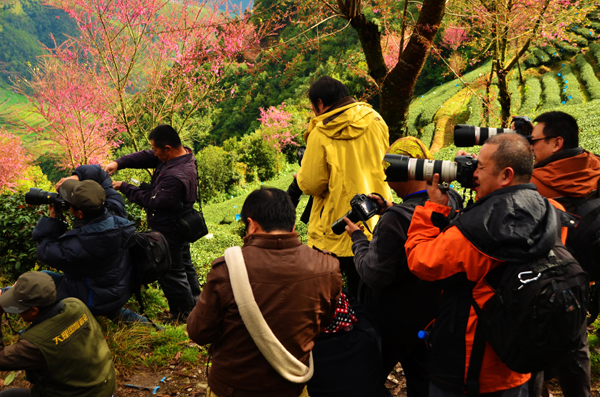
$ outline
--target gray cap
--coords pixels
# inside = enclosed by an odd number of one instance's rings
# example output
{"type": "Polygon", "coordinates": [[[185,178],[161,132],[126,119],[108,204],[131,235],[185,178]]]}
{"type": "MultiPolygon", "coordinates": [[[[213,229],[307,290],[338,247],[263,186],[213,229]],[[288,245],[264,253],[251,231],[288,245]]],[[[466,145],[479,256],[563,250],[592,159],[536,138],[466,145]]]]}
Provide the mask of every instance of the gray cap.
{"type": "Polygon", "coordinates": [[[63,182],[59,190],[60,196],[70,204],[85,212],[86,211],[94,212],[99,210],[103,207],[106,195],[104,188],[99,184],[92,180],[79,181],[72,179],[68,179],[63,182]]]}
{"type": "Polygon", "coordinates": [[[0,305],[6,313],[16,314],[24,312],[28,310],[32,307],[43,307],[48,306],[56,301],[57,296],[55,284],[51,276],[42,272],[29,272],[20,276],[15,284],[12,288],[8,289],[0,295],[0,305]]]}

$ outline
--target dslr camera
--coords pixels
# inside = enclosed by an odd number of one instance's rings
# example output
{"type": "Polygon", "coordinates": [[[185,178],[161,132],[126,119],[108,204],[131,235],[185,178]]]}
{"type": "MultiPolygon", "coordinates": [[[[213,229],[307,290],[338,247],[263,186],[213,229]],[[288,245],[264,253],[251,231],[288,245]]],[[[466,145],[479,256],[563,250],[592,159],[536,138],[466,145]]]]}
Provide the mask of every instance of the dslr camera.
{"type": "Polygon", "coordinates": [[[454,162],[441,160],[431,160],[412,158],[408,156],[391,154],[386,154],[383,159],[390,164],[385,172],[388,182],[405,182],[409,180],[431,181],[435,173],[440,174],[440,182],[446,182],[457,181],[465,188],[474,188],[473,176],[478,164],[477,160],[468,155],[456,156],[454,162]]]}
{"type": "Polygon", "coordinates": [[[61,197],[59,193],[55,193],[44,191],[38,188],[30,188],[29,192],[25,194],[25,202],[31,205],[35,205],[54,204],[59,211],[64,211],[69,210],[70,204],[61,197]]]}
{"type": "MultiPolygon", "coordinates": [[[[299,204],[300,198],[303,193],[299,187],[296,178],[293,178],[293,180],[286,191],[290,197],[295,207],[299,204]]],[[[306,148],[305,146],[301,146],[297,148],[296,154],[297,156],[298,165],[301,166],[302,159],[304,155],[306,148]]]]}
{"type": "Polygon", "coordinates": [[[454,127],[454,142],[456,147],[468,147],[476,145],[483,145],[488,138],[501,133],[516,133],[525,136],[531,135],[532,129],[532,125],[529,117],[521,116],[517,116],[513,118],[515,129],[490,128],[473,126],[464,124],[459,124],[454,127]]]}
{"type": "Polygon", "coordinates": [[[346,217],[354,223],[361,221],[364,223],[380,211],[380,206],[374,201],[363,194],[357,194],[350,200],[351,209],[344,216],[337,220],[332,225],[332,230],[335,234],[339,235],[345,232],[346,222],[342,219],[346,217]]]}

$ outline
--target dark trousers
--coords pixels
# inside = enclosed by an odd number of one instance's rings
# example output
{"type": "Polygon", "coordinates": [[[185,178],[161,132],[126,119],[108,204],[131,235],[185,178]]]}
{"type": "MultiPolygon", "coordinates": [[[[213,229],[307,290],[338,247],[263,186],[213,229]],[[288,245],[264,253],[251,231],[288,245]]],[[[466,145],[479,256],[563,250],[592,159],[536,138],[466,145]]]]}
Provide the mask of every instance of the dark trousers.
{"type": "Polygon", "coordinates": [[[6,389],[0,392],[0,396],[3,397],[31,397],[31,391],[30,389],[18,388],[9,388],[11,389],[6,389]]]}
{"type": "Polygon", "coordinates": [[[580,336],[580,345],[579,349],[572,351],[564,358],[559,361],[543,372],[533,373],[529,385],[529,397],[540,397],[542,392],[543,383],[545,379],[551,379],[557,375],[564,397],[589,397],[591,394],[591,369],[589,347],[586,325],[584,321],[580,336]]]}
{"type": "MultiPolygon", "coordinates": [[[[512,388],[495,392],[487,393],[480,393],[479,396],[486,397],[527,397],[528,390],[527,381],[525,384],[512,388]]],[[[461,392],[451,391],[439,387],[434,383],[430,383],[429,396],[432,397],[464,397],[467,395],[461,392]]]]}
{"type": "Polygon", "coordinates": [[[346,280],[346,289],[354,298],[359,299],[358,292],[360,280],[360,276],[356,270],[354,263],[354,256],[350,257],[338,257],[339,262],[341,271],[346,280]]]}
{"type": "Polygon", "coordinates": [[[196,271],[191,261],[190,244],[184,242],[177,236],[163,233],[169,245],[172,262],[171,268],[167,274],[159,279],[159,283],[168,301],[170,310],[173,317],[184,320],[194,307],[200,292],[200,288],[196,271]]]}

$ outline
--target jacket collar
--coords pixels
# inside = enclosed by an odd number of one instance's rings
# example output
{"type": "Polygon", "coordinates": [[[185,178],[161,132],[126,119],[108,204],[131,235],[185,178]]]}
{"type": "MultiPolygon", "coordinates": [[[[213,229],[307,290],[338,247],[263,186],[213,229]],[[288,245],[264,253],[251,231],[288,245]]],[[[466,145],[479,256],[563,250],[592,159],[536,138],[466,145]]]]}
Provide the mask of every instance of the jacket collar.
{"type": "Polygon", "coordinates": [[[465,208],[464,211],[468,211],[472,208],[483,205],[487,201],[496,196],[504,194],[511,193],[515,192],[519,190],[536,190],[537,192],[537,187],[532,183],[524,183],[526,184],[521,184],[510,186],[503,188],[497,190],[487,195],[481,199],[470,205],[465,208]]]}
{"type": "Polygon", "coordinates": [[[289,233],[278,234],[264,233],[254,233],[244,237],[244,247],[253,246],[260,248],[271,249],[284,249],[296,247],[302,244],[296,232],[291,232],[289,233]]]}
{"type": "Polygon", "coordinates": [[[534,165],[534,169],[542,167],[552,162],[563,159],[576,156],[582,154],[585,150],[581,147],[566,149],[554,154],[542,161],[534,165]]]}
{"type": "Polygon", "coordinates": [[[186,151],[186,154],[174,158],[164,163],[164,167],[171,168],[179,166],[189,162],[192,157],[192,152],[190,148],[184,147],[186,151]]]}

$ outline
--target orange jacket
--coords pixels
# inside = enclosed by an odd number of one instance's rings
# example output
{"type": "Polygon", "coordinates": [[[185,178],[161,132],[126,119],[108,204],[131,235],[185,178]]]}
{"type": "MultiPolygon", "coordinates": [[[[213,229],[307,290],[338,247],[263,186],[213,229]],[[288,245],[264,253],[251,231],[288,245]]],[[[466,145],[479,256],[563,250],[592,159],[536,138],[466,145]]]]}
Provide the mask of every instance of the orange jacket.
{"type": "MultiPolygon", "coordinates": [[[[408,239],[405,245],[410,270],[422,280],[441,282],[444,290],[432,333],[429,341],[432,347],[432,358],[430,368],[432,382],[443,388],[459,391],[466,379],[478,318],[471,304],[471,295],[482,309],[495,292],[486,282],[485,277],[489,271],[511,258],[531,259],[550,249],[555,243],[557,222],[552,206],[536,192],[532,184],[524,184],[499,190],[463,210],[449,226],[442,230],[435,224],[441,215],[448,216],[451,208],[430,202],[416,208],[408,233],[408,239]]],[[[480,374],[480,393],[488,393],[522,385],[530,378],[529,374],[516,373],[503,364],[487,342],[480,374]]]]}
{"type": "Polygon", "coordinates": [[[580,148],[575,149],[569,149],[559,153],[536,165],[532,174],[531,182],[535,184],[540,194],[545,197],[552,198],[557,198],[565,196],[578,197],[585,197],[594,190],[598,189],[598,184],[600,177],[600,158],[591,153],[580,148]]]}

